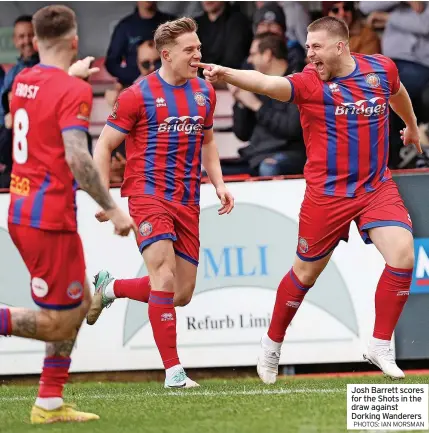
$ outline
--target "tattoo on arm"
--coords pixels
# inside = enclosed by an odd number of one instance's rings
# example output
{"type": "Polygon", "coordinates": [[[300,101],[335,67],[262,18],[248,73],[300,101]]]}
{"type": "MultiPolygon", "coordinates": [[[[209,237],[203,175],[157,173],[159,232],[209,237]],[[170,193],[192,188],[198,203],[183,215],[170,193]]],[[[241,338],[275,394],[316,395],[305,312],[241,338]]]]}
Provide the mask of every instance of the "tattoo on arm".
{"type": "Polygon", "coordinates": [[[12,317],[12,331],[13,335],[26,338],[35,338],[37,333],[37,312],[29,310],[25,310],[14,313],[12,317]]]}
{"type": "Polygon", "coordinates": [[[49,357],[58,356],[65,357],[69,357],[73,349],[75,342],[75,340],[65,340],[67,341],[54,342],[50,342],[46,344],[46,356],[49,357]]]}
{"type": "Polygon", "coordinates": [[[62,135],[65,147],[66,159],[73,174],[80,186],[84,190],[105,210],[110,210],[114,208],[115,204],[107,189],[102,184],[100,176],[88,151],[87,137],[85,132],[77,129],[73,129],[62,132],[62,135]]]}

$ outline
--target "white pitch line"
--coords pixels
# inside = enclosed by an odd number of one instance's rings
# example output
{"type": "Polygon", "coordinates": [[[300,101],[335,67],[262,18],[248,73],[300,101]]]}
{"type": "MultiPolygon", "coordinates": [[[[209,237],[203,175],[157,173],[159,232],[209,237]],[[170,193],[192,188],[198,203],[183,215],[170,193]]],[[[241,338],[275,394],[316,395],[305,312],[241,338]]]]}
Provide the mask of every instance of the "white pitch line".
{"type": "MultiPolygon", "coordinates": [[[[316,394],[345,393],[346,389],[335,388],[331,389],[290,389],[281,388],[269,390],[271,389],[232,391],[213,391],[173,390],[161,392],[146,392],[135,394],[116,393],[87,395],[83,396],[75,395],[74,398],[93,399],[109,399],[113,400],[126,399],[134,399],[152,397],[163,397],[167,396],[180,397],[188,397],[201,396],[212,397],[235,396],[262,395],[278,395],[301,394],[305,393],[316,394]]],[[[13,396],[9,397],[0,397],[0,402],[25,401],[34,399],[34,396],[13,396]]]]}

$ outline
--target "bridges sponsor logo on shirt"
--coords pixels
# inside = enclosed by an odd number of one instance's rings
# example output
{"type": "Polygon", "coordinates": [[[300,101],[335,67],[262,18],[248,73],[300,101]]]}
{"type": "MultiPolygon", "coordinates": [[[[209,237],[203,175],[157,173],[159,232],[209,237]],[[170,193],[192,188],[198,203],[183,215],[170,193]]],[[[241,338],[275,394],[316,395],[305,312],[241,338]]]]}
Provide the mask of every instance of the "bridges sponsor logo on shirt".
{"type": "Polygon", "coordinates": [[[335,115],[363,115],[367,117],[372,116],[377,116],[381,115],[385,113],[387,109],[387,102],[379,103],[377,101],[384,101],[384,98],[380,97],[375,97],[368,100],[361,100],[354,102],[344,102],[337,106],[336,105],[335,115]]]}
{"type": "Polygon", "coordinates": [[[178,117],[173,116],[166,118],[160,125],[159,123],[158,132],[183,132],[188,135],[195,135],[199,133],[203,130],[203,124],[204,118],[201,116],[184,116],[178,117]]]}

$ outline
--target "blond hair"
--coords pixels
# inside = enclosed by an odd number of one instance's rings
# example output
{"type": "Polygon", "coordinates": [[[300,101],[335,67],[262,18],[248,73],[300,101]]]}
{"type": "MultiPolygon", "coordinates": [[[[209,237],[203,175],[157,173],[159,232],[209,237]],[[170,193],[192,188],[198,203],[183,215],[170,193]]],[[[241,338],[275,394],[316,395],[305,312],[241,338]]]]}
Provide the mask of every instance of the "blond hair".
{"type": "Polygon", "coordinates": [[[194,19],[188,17],[184,17],[173,21],[168,21],[158,26],[155,32],[154,37],[155,46],[159,53],[167,45],[174,43],[177,38],[182,35],[188,33],[197,32],[197,25],[194,19]]]}

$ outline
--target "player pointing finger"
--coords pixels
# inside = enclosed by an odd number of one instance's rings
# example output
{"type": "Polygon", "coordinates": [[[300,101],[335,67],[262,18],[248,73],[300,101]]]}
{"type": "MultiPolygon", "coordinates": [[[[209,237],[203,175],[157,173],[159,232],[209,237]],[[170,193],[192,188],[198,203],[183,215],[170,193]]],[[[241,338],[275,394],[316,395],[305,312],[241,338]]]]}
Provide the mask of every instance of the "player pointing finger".
{"type": "Polygon", "coordinates": [[[349,52],[349,30],[343,21],[333,17],[323,17],[309,25],[306,46],[309,63],[302,72],[283,77],[265,75],[255,71],[238,70],[199,62],[195,65],[202,68],[207,81],[214,82],[220,79],[239,88],[299,106],[307,154],[307,161],[304,173],[306,181],[306,192],[300,213],[297,253],[292,267],[279,284],[275,305],[268,333],[263,336],[257,370],[264,383],[275,383],[282,345],[287,328],[308,292],[328,263],[333,251],[341,240],[347,240],[351,223],[355,222],[365,243],[374,243],[387,263],[378,283],[375,298],[375,326],[365,359],[379,367],[386,375],[396,379],[405,377],[397,365],[390,348],[392,335],[408,296],[413,272],[414,258],[412,222],[387,165],[389,150],[389,108],[393,109],[407,126],[401,133],[405,145],[414,144],[421,153],[415,114],[407,91],[401,83],[396,65],[392,60],[382,55],[370,56],[349,52]]]}

